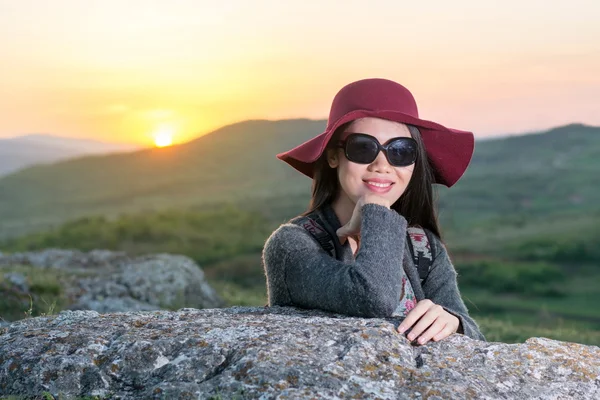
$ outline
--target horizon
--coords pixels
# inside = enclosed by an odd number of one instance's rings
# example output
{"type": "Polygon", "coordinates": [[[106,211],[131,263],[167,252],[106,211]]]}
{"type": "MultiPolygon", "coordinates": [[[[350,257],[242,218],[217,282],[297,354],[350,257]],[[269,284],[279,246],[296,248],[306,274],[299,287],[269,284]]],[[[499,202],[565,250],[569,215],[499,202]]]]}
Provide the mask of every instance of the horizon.
{"type": "Polygon", "coordinates": [[[0,37],[11,38],[3,43],[7,50],[0,53],[3,70],[0,82],[5,94],[0,100],[0,139],[47,132],[54,136],[147,146],[151,146],[157,135],[172,137],[174,145],[186,142],[226,126],[248,120],[327,119],[332,98],[347,83],[370,76],[393,79],[410,89],[417,101],[421,118],[436,121],[447,127],[472,131],[477,139],[538,132],[574,123],[600,127],[600,40],[600,3],[590,0],[558,1],[551,4],[537,0],[525,3],[509,0],[499,6],[466,0],[449,4],[439,0],[424,4],[399,4],[387,0],[373,1],[367,13],[359,1],[345,2],[342,16],[336,1],[309,1],[283,4],[267,0],[248,2],[240,0],[215,5],[208,1],[132,1],[125,4],[112,0],[83,3],[73,0],[60,0],[50,3],[0,1],[0,37]]]}
{"type": "MultiPolygon", "coordinates": [[[[137,146],[139,151],[154,146],[151,144],[142,144],[113,141],[108,141],[99,139],[80,137],[74,137],[52,134],[54,133],[30,133],[19,136],[7,137],[0,137],[0,141],[5,140],[16,140],[31,137],[36,137],[53,138],[61,140],[71,140],[95,142],[99,144],[112,144],[130,146],[137,146]]],[[[573,122],[565,124],[554,126],[539,130],[522,132],[510,132],[496,135],[480,136],[474,135],[476,141],[500,139],[518,136],[541,134],[557,129],[564,128],[570,126],[579,126],[600,129],[600,125],[594,125],[577,122],[573,122]]],[[[326,120],[321,120],[306,118],[291,118],[287,119],[272,120],[262,119],[255,119],[236,122],[219,127],[204,134],[195,137],[191,137],[188,141],[184,142],[174,143],[174,145],[183,145],[219,131],[228,127],[249,122],[279,122],[297,120],[324,121],[324,129],[326,120]]]]}

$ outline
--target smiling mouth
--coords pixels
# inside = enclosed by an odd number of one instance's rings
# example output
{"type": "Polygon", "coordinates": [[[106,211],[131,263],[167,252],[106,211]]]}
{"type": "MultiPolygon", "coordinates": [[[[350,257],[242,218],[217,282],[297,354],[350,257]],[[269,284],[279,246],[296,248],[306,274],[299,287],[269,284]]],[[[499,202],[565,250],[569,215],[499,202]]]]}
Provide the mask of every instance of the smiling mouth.
{"type": "Polygon", "coordinates": [[[387,193],[391,190],[394,183],[391,182],[385,183],[367,181],[363,181],[365,185],[368,189],[369,190],[373,192],[382,194],[387,193]]]}
{"type": "Polygon", "coordinates": [[[369,185],[370,185],[381,188],[387,188],[393,185],[394,183],[392,182],[384,183],[368,181],[362,181],[364,182],[369,185]]]}

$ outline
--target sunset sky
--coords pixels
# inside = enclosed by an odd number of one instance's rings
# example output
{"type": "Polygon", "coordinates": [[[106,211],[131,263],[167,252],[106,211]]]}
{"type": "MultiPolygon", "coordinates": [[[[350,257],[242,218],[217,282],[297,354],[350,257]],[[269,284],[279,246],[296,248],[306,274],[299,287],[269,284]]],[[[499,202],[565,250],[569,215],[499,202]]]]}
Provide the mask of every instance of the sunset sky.
{"type": "Polygon", "coordinates": [[[0,0],[0,138],[39,133],[150,145],[157,133],[172,135],[175,143],[184,142],[221,126],[246,119],[327,118],[332,98],[343,85],[365,77],[382,77],[396,80],[410,89],[416,97],[421,116],[455,128],[474,131],[477,137],[537,130],[572,122],[600,125],[600,0],[410,1],[345,1],[309,0],[298,1],[102,0],[0,0]]]}

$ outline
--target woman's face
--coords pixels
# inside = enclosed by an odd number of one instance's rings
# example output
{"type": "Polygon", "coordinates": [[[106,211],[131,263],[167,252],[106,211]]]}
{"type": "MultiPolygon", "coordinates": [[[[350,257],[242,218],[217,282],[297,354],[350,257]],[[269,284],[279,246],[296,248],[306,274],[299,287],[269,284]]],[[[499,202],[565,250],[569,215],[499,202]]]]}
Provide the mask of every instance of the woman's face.
{"type": "MultiPolygon", "coordinates": [[[[397,167],[390,165],[383,151],[379,152],[375,160],[369,164],[360,164],[349,161],[346,157],[343,148],[328,150],[328,162],[331,168],[337,168],[338,179],[343,192],[340,196],[346,196],[354,205],[361,196],[370,193],[377,194],[385,198],[393,205],[405,191],[413,173],[414,164],[402,167],[397,167]]],[[[375,137],[383,145],[387,144],[391,139],[399,137],[412,137],[408,128],[405,124],[378,118],[366,117],[353,121],[340,136],[340,140],[344,140],[351,133],[365,133],[375,137]]]]}

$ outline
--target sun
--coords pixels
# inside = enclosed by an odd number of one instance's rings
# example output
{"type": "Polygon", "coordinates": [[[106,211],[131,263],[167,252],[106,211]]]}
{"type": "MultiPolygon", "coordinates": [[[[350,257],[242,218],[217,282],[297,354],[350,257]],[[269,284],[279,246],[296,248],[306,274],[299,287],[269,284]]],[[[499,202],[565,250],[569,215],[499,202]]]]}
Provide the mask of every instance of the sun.
{"type": "Polygon", "coordinates": [[[165,147],[173,145],[173,139],[174,129],[167,127],[162,127],[155,132],[153,136],[154,136],[154,142],[157,147],[165,147]]]}

